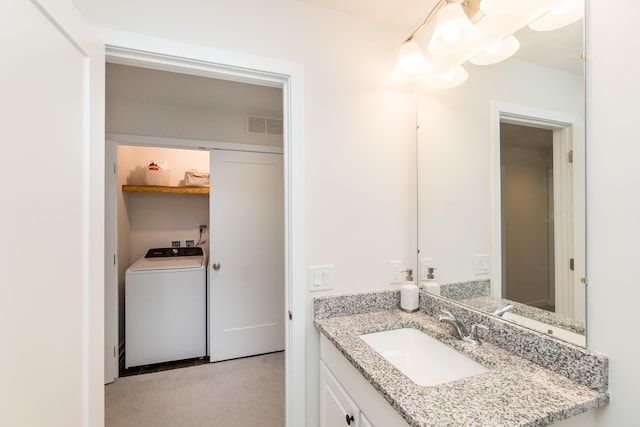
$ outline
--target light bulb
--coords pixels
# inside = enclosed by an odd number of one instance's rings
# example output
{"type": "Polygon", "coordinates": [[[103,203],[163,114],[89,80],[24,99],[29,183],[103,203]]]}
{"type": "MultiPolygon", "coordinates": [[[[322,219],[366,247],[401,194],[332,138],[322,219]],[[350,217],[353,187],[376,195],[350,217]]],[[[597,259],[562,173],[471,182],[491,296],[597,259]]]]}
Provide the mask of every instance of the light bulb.
{"type": "Polygon", "coordinates": [[[452,26],[444,31],[443,34],[443,40],[448,43],[455,43],[460,37],[460,28],[456,26],[456,27],[452,26]]]}
{"type": "Polygon", "coordinates": [[[451,2],[443,6],[436,16],[434,32],[427,49],[432,53],[440,55],[449,53],[459,45],[467,43],[469,39],[473,37],[477,31],[474,25],[470,22],[461,5],[455,2],[451,2]]]}
{"type": "Polygon", "coordinates": [[[562,3],[556,7],[552,9],[551,10],[550,12],[555,15],[563,15],[569,12],[572,8],[575,2],[575,0],[567,0],[562,3]]]}
{"type": "Polygon", "coordinates": [[[532,30],[539,31],[551,31],[571,24],[581,19],[584,15],[584,0],[566,0],[535,21],[529,24],[529,26],[532,30]]]}
{"type": "Polygon", "coordinates": [[[440,79],[444,81],[448,81],[452,80],[455,75],[455,70],[451,70],[441,75],[440,79]]]}
{"type": "Polygon", "coordinates": [[[452,88],[461,84],[467,80],[468,74],[461,65],[451,70],[450,70],[442,74],[441,76],[427,84],[430,88],[439,90],[452,88]]]}
{"type": "Polygon", "coordinates": [[[410,81],[418,79],[428,71],[429,64],[418,45],[415,41],[408,41],[403,44],[400,49],[395,67],[392,73],[392,79],[398,81],[410,81]]]}
{"type": "Polygon", "coordinates": [[[512,34],[504,39],[492,44],[482,52],[471,59],[470,62],[477,65],[490,65],[504,60],[512,56],[518,51],[520,45],[517,39],[512,34]]]}
{"type": "Polygon", "coordinates": [[[504,42],[501,40],[497,42],[485,49],[485,52],[488,54],[494,54],[501,50],[504,45],[504,42]]]}

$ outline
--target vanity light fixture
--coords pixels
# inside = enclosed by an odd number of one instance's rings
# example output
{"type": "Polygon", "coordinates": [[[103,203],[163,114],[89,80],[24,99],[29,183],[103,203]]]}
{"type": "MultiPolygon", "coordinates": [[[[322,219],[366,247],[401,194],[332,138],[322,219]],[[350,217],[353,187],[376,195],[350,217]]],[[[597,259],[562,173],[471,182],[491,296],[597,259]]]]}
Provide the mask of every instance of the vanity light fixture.
{"type": "Polygon", "coordinates": [[[459,85],[465,82],[468,78],[468,74],[462,66],[458,66],[450,71],[444,73],[434,80],[428,83],[428,86],[433,89],[449,89],[459,85]]]}
{"type": "Polygon", "coordinates": [[[437,14],[435,27],[433,36],[430,41],[428,47],[429,52],[440,55],[448,53],[457,45],[464,44],[476,34],[476,29],[467,16],[462,7],[463,0],[449,0],[441,9],[437,14]]]}
{"type": "Polygon", "coordinates": [[[465,37],[467,32],[473,32],[475,28],[469,18],[477,15],[479,11],[479,0],[438,0],[438,1],[418,28],[411,33],[400,48],[396,64],[392,73],[392,79],[400,81],[413,81],[421,78],[430,64],[414,38],[437,17],[437,27],[434,31],[434,39],[438,33],[441,38],[446,37],[448,41],[435,42],[434,50],[441,50],[455,43],[448,42],[456,38],[465,37]],[[444,17],[440,19],[439,12],[443,11],[447,5],[453,10],[447,11],[444,17]],[[455,24],[449,22],[447,16],[453,16],[455,24]],[[464,19],[458,15],[461,10],[464,19]],[[469,30],[467,25],[471,25],[473,29],[469,30]]]}
{"type": "Polygon", "coordinates": [[[528,25],[532,30],[539,31],[551,31],[568,25],[577,21],[583,17],[584,5],[584,0],[566,0],[538,19],[528,25]]]}
{"type": "Polygon", "coordinates": [[[504,39],[493,44],[470,60],[470,62],[476,65],[491,65],[507,59],[516,53],[520,46],[519,42],[512,34],[504,39]]]}
{"type": "Polygon", "coordinates": [[[392,73],[392,79],[398,81],[411,81],[419,78],[425,75],[428,70],[430,65],[427,59],[422,52],[417,42],[410,40],[404,42],[400,49],[395,67],[392,73]]]}
{"type": "Polygon", "coordinates": [[[413,31],[401,46],[396,65],[392,74],[392,79],[406,82],[420,80],[429,87],[441,89],[453,87],[465,81],[468,76],[464,70],[455,66],[467,61],[479,65],[487,65],[496,63],[511,57],[519,48],[519,43],[511,34],[529,23],[530,28],[537,31],[547,31],[568,25],[582,18],[585,0],[490,0],[438,0],[421,25],[413,31]],[[414,37],[434,21],[433,35],[428,42],[428,54],[424,55],[414,37]],[[452,75],[450,71],[439,77],[434,76],[446,69],[457,70],[452,75]],[[557,5],[550,10],[550,4],[557,5]],[[480,50],[487,46],[485,52],[480,50]]]}

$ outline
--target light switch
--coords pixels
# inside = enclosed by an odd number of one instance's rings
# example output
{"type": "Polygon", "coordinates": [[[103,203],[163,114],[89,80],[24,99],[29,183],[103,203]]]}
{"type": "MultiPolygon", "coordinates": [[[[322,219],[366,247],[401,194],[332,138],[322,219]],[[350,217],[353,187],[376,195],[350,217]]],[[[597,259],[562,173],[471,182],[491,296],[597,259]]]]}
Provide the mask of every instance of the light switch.
{"type": "Polygon", "coordinates": [[[322,275],[322,286],[326,287],[330,285],[331,282],[330,277],[331,279],[330,271],[323,269],[321,273],[322,275]]]}
{"type": "Polygon", "coordinates": [[[319,266],[313,266],[309,267],[309,287],[310,291],[324,291],[332,289],[333,271],[333,265],[321,265],[319,266]]]}
{"type": "Polygon", "coordinates": [[[313,271],[312,274],[312,280],[313,286],[322,286],[322,273],[319,271],[313,271]]]}

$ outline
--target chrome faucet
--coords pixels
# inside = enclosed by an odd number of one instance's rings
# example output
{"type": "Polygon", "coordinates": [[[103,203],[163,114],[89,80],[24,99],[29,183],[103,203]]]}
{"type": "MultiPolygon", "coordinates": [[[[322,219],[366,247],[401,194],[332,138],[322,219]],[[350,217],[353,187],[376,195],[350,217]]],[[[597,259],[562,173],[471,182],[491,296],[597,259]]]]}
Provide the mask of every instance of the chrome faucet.
{"type": "Polygon", "coordinates": [[[506,305],[499,309],[494,312],[493,314],[497,316],[502,317],[506,312],[511,310],[513,307],[514,306],[510,304],[506,304],[506,305]]]}
{"type": "Polygon", "coordinates": [[[478,328],[488,329],[485,325],[473,324],[471,328],[471,333],[468,333],[464,325],[449,312],[443,310],[440,315],[437,316],[437,320],[440,322],[445,322],[453,325],[457,333],[457,337],[463,341],[470,343],[474,345],[480,345],[481,343],[478,336],[478,328]]]}

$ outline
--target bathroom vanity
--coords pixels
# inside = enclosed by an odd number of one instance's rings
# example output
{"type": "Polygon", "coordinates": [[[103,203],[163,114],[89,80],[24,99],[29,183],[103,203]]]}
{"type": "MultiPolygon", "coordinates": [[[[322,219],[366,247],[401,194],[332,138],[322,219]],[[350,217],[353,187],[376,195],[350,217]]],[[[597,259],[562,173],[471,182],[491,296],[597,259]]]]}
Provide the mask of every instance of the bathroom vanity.
{"type": "MultiPolygon", "coordinates": [[[[543,426],[553,424],[561,426],[589,426],[590,410],[608,403],[608,360],[605,356],[502,320],[448,300],[420,292],[420,310],[416,313],[404,313],[399,308],[399,291],[378,291],[366,293],[320,297],[315,300],[315,324],[321,333],[321,426],[380,426],[543,426]],[[445,344],[470,360],[486,368],[485,372],[431,385],[419,385],[362,339],[360,335],[411,327],[445,344]],[[436,316],[443,310],[451,312],[465,325],[480,324],[489,328],[480,330],[479,337],[483,344],[475,346],[454,337],[446,325],[437,321],[436,316]]],[[[444,363],[440,361],[412,360],[412,364],[444,363]]]]}

